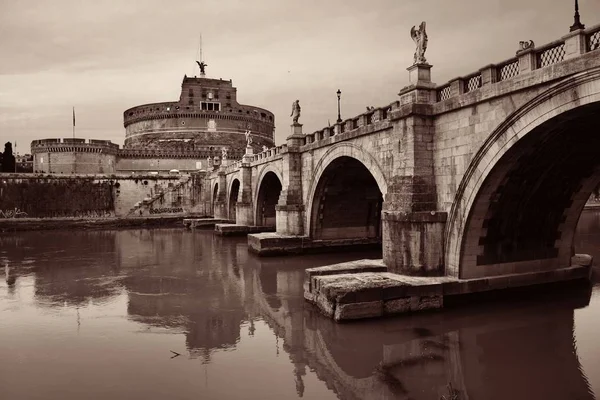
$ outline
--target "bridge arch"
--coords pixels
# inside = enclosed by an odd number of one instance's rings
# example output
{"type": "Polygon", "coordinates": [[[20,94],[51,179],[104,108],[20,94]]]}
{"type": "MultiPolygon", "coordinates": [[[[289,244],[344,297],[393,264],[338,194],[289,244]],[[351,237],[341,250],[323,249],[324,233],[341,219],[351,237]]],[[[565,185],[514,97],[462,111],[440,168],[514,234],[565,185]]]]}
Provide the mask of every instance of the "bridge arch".
{"type": "Polygon", "coordinates": [[[236,220],[236,206],[240,189],[240,180],[236,177],[231,180],[229,185],[228,196],[228,219],[235,222],[236,220]]]}
{"type": "MultiPolygon", "coordinates": [[[[355,215],[356,219],[364,219],[364,225],[354,232],[346,226],[343,230],[345,236],[352,237],[358,234],[368,237],[380,237],[381,205],[387,191],[387,182],[384,174],[377,160],[360,147],[351,143],[340,143],[331,147],[319,160],[316,166],[307,193],[306,206],[306,232],[310,237],[327,239],[342,238],[333,231],[329,234],[323,229],[318,227],[317,218],[325,203],[323,197],[327,191],[327,187],[336,182],[333,178],[337,175],[342,180],[337,183],[342,186],[350,186],[354,183],[359,183],[365,186],[365,191],[354,197],[366,197],[365,201],[361,201],[358,205],[358,211],[361,215],[355,215]],[[357,176],[349,176],[353,171],[357,176]],[[358,230],[364,232],[359,234],[358,230]]],[[[343,196],[335,201],[343,200],[345,204],[339,204],[340,208],[357,200],[343,196]]]]}
{"type": "Polygon", "coordinates": [[[211,207],[213,214],[213,215],[216,219],[216,214],[215,216],[216,210],[216,203],[218,199],[219,187],[219,183],[217,182],[215,182],[213,186],[211,200],[211,207]]]}
{"type": "Polygon", "coordinates": [[[465,279],[470,278],[549,270],[569,266],[574,233],[581,212],[591,193],[600,180],[600,151],[600,138],[597,115],[600,115],[600,67],[571,76],[542,93],[518,109],[499,125],[485,141],[471,162],[459,186],[449,215],[445,238],[445,262],[447,274],[465,279]]]}
{"type": "Polygon", "coordinates": [[[259,171],[256,189],[253,197],[255,225],[260,226],[276,227],[276,215],[275,206],[277,205],[283,184],[283,175],[280,170],[271,165],[266,165],[259,171]]]}

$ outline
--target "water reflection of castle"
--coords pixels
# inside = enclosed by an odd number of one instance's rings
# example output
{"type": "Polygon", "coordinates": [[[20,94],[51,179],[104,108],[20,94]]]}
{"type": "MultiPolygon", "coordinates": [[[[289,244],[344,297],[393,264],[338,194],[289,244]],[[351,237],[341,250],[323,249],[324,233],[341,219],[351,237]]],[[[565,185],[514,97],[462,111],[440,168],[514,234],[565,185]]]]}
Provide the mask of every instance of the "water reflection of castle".
{"type": "Polygon", "coordinates": [[[175,230],[133,231],[93,232],[94,239],[59,235],[50,241],[38,256],[47,262],[44,267],[36,267],[36,297],[42,302],[78,302],[106,300],[126,287],[128,299],[127,311],[131,319],[149,326],[178,328],[185,332],[187,346],[191,355],[209,360],[211,352],[236,345],[240,337],[240,325],[259,318],[265,321],[282,341],[282,347],[293,364],[297,393],[302,396],[305,387],[304,376],[309,368],[342,399],[440,398],[449,382],[461,395],[460,399],[594,398],[579,362],[573,337],[573,309],[588,303],[589,292],[578,305],[567,301],[527,303],[509,307],[492,306],[365,323],[339,325],[322,317],[304,304],[302,282],[306,258],[291,258],[282,263],[276,259],[259,259],[248,255],[242,242],[237,246],[227,239],[175,230]],[[80,248],[86,269],[52,265],[52,254],[60,245],[64,250],[66,238],[70,241],[66,248],[80,248]],[[112,258],[90,256],[86,265],[85,253],[112,254],[112,258]]]}

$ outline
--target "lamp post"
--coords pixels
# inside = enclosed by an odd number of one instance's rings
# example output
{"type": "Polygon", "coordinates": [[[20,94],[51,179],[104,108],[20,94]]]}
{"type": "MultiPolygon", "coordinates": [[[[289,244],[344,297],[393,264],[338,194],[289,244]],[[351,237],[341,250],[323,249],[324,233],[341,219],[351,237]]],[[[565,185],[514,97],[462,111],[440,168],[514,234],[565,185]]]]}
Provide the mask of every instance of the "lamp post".
{"type": "Polygon", "coordinates": [[[342,121],[340,111],[340,104],[341,92],[338,88],[337,92],[338,106],[338,114],[337,123],[341,123],[342,121]]]}
{"type": "Polygon", "coordinates": [[[585,25],[581,23],[580,18],[578,0],[575,0],[575,6],[574,23],[570,28],[570,32],[577,30],[586,28],[585,27],[585,25]]]}

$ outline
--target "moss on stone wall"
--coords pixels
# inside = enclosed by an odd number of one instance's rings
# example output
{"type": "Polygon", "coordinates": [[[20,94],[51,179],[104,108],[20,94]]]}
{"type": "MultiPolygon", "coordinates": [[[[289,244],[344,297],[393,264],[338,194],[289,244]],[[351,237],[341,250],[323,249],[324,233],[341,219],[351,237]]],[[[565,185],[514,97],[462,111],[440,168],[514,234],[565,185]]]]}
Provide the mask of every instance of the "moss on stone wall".
{"type": "Polygon", "coordinates": [[[103,217],[114,215],[114,202],[112,186],[111,182],[95,182],[91,179],[84,178],[70,179],[41,179],[6,179],[0,181],[0,209],[3,213],[0,217],[24,217],[36,218],[51,217],[103,217]]]}

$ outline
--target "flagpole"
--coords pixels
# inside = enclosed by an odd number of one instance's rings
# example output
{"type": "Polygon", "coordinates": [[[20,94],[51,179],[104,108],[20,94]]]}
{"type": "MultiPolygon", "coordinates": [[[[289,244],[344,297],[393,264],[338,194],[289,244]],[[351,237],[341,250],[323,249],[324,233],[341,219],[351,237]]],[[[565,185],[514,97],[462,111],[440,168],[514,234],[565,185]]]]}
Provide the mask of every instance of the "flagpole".
{"type": "Polygon", "coordinates": [[[72,129],[73,133],[73,138],[75,138],[75,115],[74,106],[73,108],[73,125],[72,129]]]}

